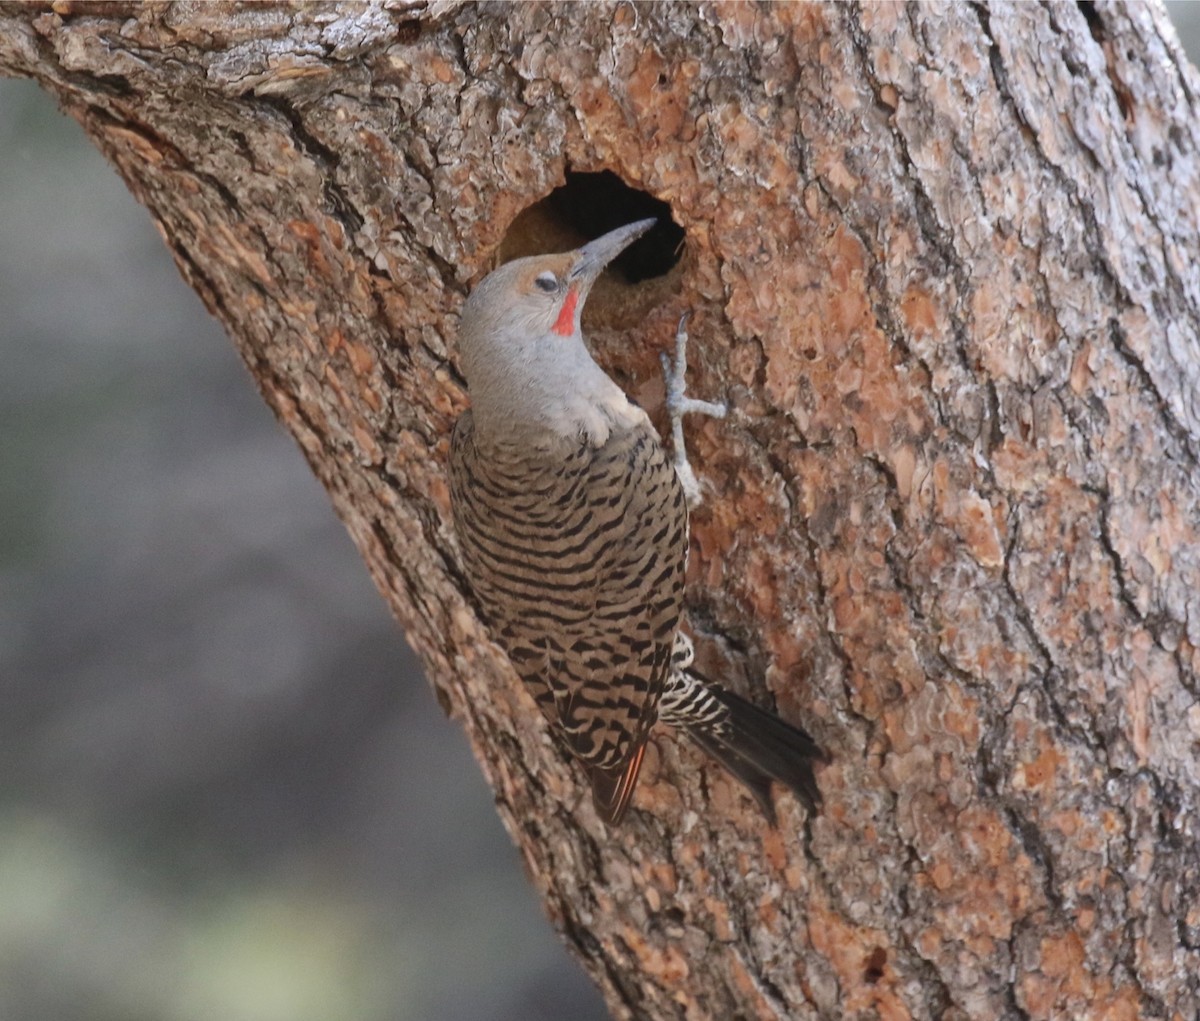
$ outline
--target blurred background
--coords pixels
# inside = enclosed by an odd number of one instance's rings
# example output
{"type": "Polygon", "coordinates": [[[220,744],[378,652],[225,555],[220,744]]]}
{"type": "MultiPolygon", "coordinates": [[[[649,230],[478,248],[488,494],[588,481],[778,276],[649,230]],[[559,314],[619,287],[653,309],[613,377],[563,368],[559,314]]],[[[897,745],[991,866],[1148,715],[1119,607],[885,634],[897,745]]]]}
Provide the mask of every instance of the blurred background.
{"type": "MultiPolygon", "coordinates": [[[[598,997],[546,924],[459,727],[445,719],[318,483],[259,397],[231,345],[179,277],[150,220],[78,128],[31,82],[0,80],[0,1021],[597,1021],[605,1016],[598,997]]],[[[1168,4],[1195,61],[1200,4],[1168,4]]]]}

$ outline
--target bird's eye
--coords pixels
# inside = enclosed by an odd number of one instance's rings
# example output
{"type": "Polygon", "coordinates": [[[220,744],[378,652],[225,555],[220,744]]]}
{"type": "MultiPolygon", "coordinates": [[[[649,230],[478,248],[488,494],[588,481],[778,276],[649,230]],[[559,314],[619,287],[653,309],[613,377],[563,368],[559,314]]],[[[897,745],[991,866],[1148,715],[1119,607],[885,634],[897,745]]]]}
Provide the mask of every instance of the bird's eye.
{"type": "Polygon", "coordinates": [[[536,286],[544,292],[551,293],[557,290],[559,285],[558,279],[552,272],[546,271],[538,275],[535,279],[536,286]]]}

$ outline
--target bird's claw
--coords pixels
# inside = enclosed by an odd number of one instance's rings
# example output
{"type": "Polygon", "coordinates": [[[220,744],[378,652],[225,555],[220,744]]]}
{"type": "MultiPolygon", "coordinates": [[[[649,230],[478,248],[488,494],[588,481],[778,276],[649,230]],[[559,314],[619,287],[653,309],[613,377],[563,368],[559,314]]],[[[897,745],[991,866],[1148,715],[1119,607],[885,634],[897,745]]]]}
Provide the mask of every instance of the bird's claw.
{"type": "Polygon", "coordinates": [[[728,407],[723,403],[694,399],[686,395],[686,376],[687,364],[686,349],[688,338],[686,328],[689,312],[681,316],[676,332],[674,359],[664,351],[660,356],[663,371],[666,396],[665,404],[671,424],[675,468],[690,508],[698,505],[702,499],[700,485],[688,461],[682,428],[682,418],[688,414],[697,413],[716,418],[724,418],[728,407]]]}

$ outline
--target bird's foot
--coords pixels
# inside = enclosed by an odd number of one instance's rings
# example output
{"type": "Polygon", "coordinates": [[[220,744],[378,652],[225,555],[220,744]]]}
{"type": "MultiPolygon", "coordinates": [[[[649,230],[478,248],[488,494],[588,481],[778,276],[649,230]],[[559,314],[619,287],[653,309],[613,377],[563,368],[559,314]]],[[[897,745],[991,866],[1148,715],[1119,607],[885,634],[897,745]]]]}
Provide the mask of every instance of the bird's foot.
{"type": "Polygon", "coordinates": [[[666,394],[666,408],[670,419],[674,454],[674,467],[682,485],[689,507],[696,507],[702,500],[700,484],[688,461],[682,428],[683,417],[688,414],[698,413],[717,418],[724,418],[728,410],[724,403],[705,401],[692,398],[686,395],[686,373],[687,367],[686,348],[688,339],[686,325],[690,314],[686,313],[680,319],[676,332],[674,358],[664,352],[661,356],[666,394]]]}

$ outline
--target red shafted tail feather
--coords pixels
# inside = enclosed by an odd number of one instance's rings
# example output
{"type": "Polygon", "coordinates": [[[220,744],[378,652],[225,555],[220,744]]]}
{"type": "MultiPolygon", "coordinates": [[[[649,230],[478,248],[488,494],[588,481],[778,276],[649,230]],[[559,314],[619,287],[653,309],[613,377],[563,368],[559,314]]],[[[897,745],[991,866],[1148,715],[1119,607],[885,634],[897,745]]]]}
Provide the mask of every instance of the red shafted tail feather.
{"type": "Polygon", "coordinates": [[[595,807],[602,820],[609,825],[618,825],[627,809],[635,788],[646,749],[646,738],[643,737],[620,771],[594,768],[589,770],[595,807]]]}

